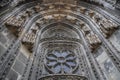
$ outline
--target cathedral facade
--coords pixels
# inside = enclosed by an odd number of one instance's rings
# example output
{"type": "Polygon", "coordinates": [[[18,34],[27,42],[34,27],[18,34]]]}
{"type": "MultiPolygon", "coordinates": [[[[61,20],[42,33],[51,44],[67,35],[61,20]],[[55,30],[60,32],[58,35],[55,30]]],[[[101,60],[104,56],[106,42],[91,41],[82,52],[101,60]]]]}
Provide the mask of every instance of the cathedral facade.
{"type": "Polygon", "coordinates": [[[0,80],[120,80],[120,1],[116,0],[1,0],[0,3],[0,61],[0,80]]]}

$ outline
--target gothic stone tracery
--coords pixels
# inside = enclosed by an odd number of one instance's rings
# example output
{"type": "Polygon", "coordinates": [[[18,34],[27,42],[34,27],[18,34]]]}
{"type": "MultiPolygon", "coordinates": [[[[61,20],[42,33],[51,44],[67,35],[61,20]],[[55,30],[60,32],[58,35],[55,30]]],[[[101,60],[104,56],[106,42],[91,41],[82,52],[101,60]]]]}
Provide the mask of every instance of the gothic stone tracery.
{"type": "MultiPolygon", "coordinates": [[[[30,5],[24,8],[19,12],[13,14],[1,22],[0,20],[3,31],[0,32],[4,36],[8,34],[12,35],[12,39],[7,42],[12,41],[10,45],[6,43],[2,46],[7,49],[0,54],[0,80],[18,80],[16,73],[20,75],[19,76],[19,80],[119,80],[120,70],[120,45],[119,38],[120,34],[119,25],[120,23],[116,17],[111,17],[109,13],[105,13],[101,14],[102,10],[96,10],[95,8],[91,9],[77,3],[77,0],[43,0],[43,2],[32,2],[26,5],[30,5]],[[15,70],[19,70],[17,71],[15,73],[15,70]]],[[[92,7],[94,6],[89,6],[92,7]]]]}

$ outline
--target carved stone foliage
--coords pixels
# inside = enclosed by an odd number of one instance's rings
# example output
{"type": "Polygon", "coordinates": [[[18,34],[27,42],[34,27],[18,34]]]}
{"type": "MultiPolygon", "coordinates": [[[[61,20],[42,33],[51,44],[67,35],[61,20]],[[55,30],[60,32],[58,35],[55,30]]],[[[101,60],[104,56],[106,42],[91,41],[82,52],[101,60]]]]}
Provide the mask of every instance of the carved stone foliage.
{"type": "Polygon", "coordinates": [[[94,33],[88,26],[88,25],[83,22],[79,22],[78,24],[80,25],[80,30],[81,28],[88,42],[89,46],[91,49],[91,51],[93,51],[100,46],[101,42],[102,43],[97,34],[94,33]]]}
{"type": "Polygon", "coordinates": [[[33,47],[33,45],[35,41],[36,35],[33,33],[26,33],[22,41],[23,44],[27,46],[25,47],[29,48],[27,49],[31,51],[33,47]]]}
{"type": "Polygon", "coordinates": [[[24,22],[24,19],[19,19],[21,18],[17,19],[16,17],[10,17],[6,22],[5,24],[8,29],[16,36],[18,37],[19,36],[19,33],[21,33],[23,29],[22,26],[24,22]],[[18,34],[16,34],[17,32],[18,34]]]}
{"type": "Polygon", "coordinates": [[[100,23],[100,28],[103,33],[103,34],[106,38],[110,37],[113,32],[115,32],[116,29],[118,29],[118,25],[117,25],[113,23],[109,20],[102,20],[100,23]]]}
{"type": "Polygon", "coordinates": [[[97,48],[101,43],[101,41],[96,34],[91,33],[86,36],[90,44],[90,48],[93,50],[97,48]]]}
{"type": "Polygon", "coordinates": [[[6,22],[7,27],[8,26],[21,27],[23,22],[25,21],[21,19],[17,19],[16,17],[10,17],[6,22]]]}
{"type": "Polygon", "coordinates": [[[112,34],[114,32],[118,29],[119,25],[113,22],[112,20],[108,19],[104,16],[103,16],[97,12],[90,9],[88,9],[84,7],[80,7],[80,13],[81,13],[89,17],[95,22],[98,24],[102,34],[105,36],[103,37],[109,38],[112,34]]]}
{"type": "Polygon", "coordinates": [[[80,13],[85,14],[85,13],[87,10],[85,7],[81,7],[80,9],[80,13]]]}
{"type": "Polygon", "coordinates": [[[33,7],[33,9],[36,13],[40,12],[43,8],[44,7],[40,7],[42,6],[38,3],[37,5],[33,7]]]}

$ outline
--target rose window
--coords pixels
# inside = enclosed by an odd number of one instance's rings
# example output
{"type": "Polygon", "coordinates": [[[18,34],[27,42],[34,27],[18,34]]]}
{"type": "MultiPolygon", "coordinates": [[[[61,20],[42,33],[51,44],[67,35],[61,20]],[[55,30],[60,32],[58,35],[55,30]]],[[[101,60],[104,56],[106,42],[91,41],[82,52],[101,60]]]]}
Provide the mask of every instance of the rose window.
{"type": "Polygon", "coordinates": [[[61,51],[55,50],[56,51],[51,51],[47,53],[46,58],[46,59],[45,63],[46,61],[45,65],[47,69],[50,73],[57,73],[55,74],[64,73],[70,73],[74,72],[77,68],[78,67],[77,64],[77,59],[75,55],[72,51],[64,51],[66,50],[61,51]]]}

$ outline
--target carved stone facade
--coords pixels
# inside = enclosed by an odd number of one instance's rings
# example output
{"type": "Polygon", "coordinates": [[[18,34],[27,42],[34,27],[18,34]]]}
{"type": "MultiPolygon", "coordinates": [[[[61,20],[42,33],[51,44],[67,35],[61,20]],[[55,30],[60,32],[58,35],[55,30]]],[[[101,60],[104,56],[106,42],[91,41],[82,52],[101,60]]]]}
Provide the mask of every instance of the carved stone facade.
{"type": "Polygon", "coordinates": [[[0,80],[119,80],[120,78],[120,40],[119,42],[120,36],[120,22],[119,18],[115,16],[103,9],[98,6],[88,4],[80,1],[74,0],[45,0],[41,1],[35,1],[22,5],[17,9],[13,9],[13,11],[9,14],[7,13],[0,18],[0,75],[0,80]]]}

